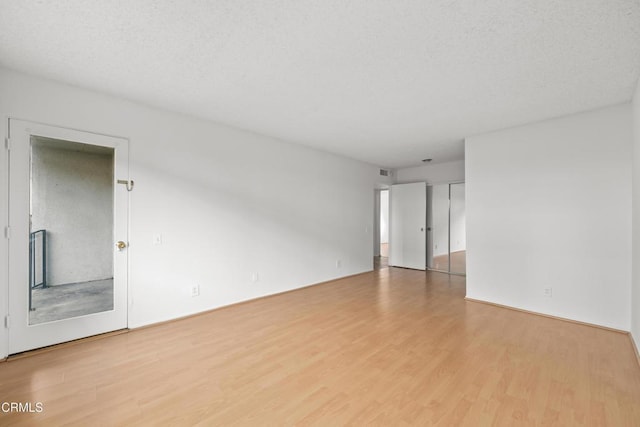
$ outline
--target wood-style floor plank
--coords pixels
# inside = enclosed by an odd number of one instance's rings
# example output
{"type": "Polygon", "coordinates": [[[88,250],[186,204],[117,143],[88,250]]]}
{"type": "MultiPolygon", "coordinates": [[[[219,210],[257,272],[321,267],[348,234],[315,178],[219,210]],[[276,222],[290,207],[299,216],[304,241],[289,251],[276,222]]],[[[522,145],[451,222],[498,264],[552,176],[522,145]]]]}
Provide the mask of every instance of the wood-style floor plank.
{"type": "Polygon", "coordinates": [[[377,271],[206,313],[206,314],[65,347],[0,364],[0,400],[7,402],[43,402],[43,413],[0,413],[1,426],[58,425],[423,425],[591,425],[640,426],[640,370],[628,337],[621,333],[464,300],[465,277],[385,267],[377,271]]]}

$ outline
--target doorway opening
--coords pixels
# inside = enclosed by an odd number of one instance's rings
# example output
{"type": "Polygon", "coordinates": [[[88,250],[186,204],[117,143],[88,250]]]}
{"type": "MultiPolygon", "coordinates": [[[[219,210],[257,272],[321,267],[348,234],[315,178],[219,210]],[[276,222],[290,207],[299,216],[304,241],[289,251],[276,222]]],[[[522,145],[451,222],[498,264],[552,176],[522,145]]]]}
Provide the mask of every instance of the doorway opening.
{"type": "Polygon", "coordinates": [[[374,269],[379,269],[388,267],[389,263],[389,229],[390,225],[389,220],[390,211],[389,200],[389,190],[384,188],[379,188],[374,190],[374,214],[373,253],[374,269]]]}
{"type": "Polygon", "coordinates": [[[389,190],[381,190],[380,195],[380,256],[384,258],[388,258],[389,254],[389,190]]]}

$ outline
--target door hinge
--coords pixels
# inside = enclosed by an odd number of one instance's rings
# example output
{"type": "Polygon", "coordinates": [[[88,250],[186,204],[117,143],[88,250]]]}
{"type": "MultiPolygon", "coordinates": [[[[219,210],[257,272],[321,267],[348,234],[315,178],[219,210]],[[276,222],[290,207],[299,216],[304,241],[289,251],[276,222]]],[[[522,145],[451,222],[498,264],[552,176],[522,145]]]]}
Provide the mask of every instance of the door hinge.
{"type": "Polygon", "coordinates": [[[5,226],[4,231],[4,235],[6,239],[10,239],[10,228],[9,226],[5,226]]]}
{"type": "Polygon", "coordinates": [[[10,151],[11,149],[11,139],[8,137],[6,137],[5,140],[5,146],[6,150],[10,151]]]}
{"type": "Polygon", "coordinates": [[[4,325],[6,329],[9,329],[10,327],[10,316],[8,315],[6,315],[4,319],[4,325]]]}

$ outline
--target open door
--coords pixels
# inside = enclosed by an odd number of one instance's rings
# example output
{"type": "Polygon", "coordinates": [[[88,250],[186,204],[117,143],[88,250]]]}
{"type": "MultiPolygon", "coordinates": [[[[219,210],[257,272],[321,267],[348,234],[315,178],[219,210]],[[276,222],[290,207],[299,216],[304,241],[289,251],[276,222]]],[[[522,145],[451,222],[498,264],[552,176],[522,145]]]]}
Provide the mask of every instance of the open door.
{"type": "Polygon", "coordinates": [[[9,243],[9,353],[13,354],[127,327],[127,282],[128,210],[128,140],[12,119],[9,124],[10,142],[9,224],[11,233],[9,243]],[[127,185],[117,185],[120,180],[127,185]]]}
{"type": "Polygon", "coordinates": [[[417,183],[392,185],[389,194],[390,218],[389,243],[389,265],[421,270],[426,270],[426,183],[417,183]]]}

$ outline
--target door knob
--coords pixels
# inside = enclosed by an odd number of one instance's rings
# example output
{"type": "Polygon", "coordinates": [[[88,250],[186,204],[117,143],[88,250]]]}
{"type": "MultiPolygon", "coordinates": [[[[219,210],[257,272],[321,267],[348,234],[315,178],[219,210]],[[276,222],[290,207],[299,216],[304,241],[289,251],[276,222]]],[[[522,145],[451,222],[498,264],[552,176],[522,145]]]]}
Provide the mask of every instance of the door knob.
{"type": "Polygon", "coordinates": [[[121,251],[127,247],[127,244],[123,241],[119,241],[116,243],[116,247],[121,251]]]}

